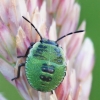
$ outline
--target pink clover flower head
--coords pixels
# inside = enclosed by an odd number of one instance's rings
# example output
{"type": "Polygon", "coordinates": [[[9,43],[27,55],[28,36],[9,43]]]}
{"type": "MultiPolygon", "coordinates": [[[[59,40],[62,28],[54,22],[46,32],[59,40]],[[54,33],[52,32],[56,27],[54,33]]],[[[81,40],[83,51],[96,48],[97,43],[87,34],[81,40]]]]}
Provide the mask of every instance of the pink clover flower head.
{"type": "MultiPolygon", "coordinates": [[[[25,100],[89,100],[89,96],[91,88],[92,82],[92,71],[94,64],[94,49],[93,44],[90,38],[86,37],[84,40],[84,37],[85,31],[81,33],[70,35],[66,37],[59,41],[58,42],[59,46],[63,48],[66,59],[67,64],[66,69],[66,75],[62,83],[54,90],[53,89],[53,94],[50,92],[40,92],[31,87],[27,81],[24,68],[25,67],[21,68],[21,73],[20,78],[15,80],[16,81],[11,81],[11,79],[15,77],[17,74],[18,69],[18,65],[25,61],[25,59],[23,58],[18,59],[17,56],[24,55],[30,45],[30,43],[40,41],[40,38],[36,31],[27,21],[22,18],[22,16],[26,17],[30,22],[32,22],[37,29],[39,31],[43,38],[45,38],[56,41],[57,39],[58,38],[72,32],[76,31],[78,25],[80,13],[80,5],[74,0],[0,0],[0,71],[9,82],[16,87],[22,96],[25,100]]],[[[83,21],[78,29],[79,30],[85,30],[86,28],[86,21],[83,21]]],[[[0,100],[4,100],[6,99],[2,99],[0,100]]]]}

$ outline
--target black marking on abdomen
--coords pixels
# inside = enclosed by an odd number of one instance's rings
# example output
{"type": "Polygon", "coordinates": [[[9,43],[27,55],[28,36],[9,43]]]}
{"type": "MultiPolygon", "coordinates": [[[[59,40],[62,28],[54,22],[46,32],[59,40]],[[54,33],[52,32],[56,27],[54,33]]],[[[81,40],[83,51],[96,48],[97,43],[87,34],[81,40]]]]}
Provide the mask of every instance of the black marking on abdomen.
{"type": "Polygon", "coordinates": [[[45,60],[47,59],[43,56],[38,54],[37,54],[32,55],[38,59],[45,60]]]}
{"type": "Polygon", "coordinates": [[[36,52],[38,54],[42,54],[43,52],[43,50],[41,49],[37,49],[36,52]]]}
{"type": "Polygon", "coordinates": [[[47,72],[48,73],[53,74],[55,70],[54,71],[54,67],[43,66],[42,69],[43,72],[47,72]]]}
{"type": "Polygon", "coordinates": [[[49,82],[53,79],[51,77],[47,77],[43,75],[40,75],[40,79],[43,81],[49,82]]]}

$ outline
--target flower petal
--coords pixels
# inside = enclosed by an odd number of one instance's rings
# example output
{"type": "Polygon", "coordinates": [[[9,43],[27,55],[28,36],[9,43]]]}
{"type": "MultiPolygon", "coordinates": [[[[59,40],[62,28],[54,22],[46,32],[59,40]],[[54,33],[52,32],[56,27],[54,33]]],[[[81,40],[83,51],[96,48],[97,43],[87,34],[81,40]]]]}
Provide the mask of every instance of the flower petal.
{"type": "Polygon", "coordinates": [[[40,92],[38,92],[39,96],[39,100],[50,100],[50,94],[52,93],[48,92],[46,93],[40,92]]]}
{"type": "Polygon", "coordinates": [[[8,3],[7,8],[8,6],[7,10],[8,10],[7,16],[9,20],[8,21],[9,25],[14,28],[18,27],[20,20],[20,16],[21,18],[20,13],[20,12],[18,8],[18,2],[15,0],[12,0],[8,1],[7,5],[8,3]],[[14,26],[12,26],[13,23],[14,26]]]}
{"type": "MultiPolygon", "coordinates": [[[[70,32],[74,32],[76,30],[79,18],[80,11],[80,7],[77,3],[75,4],[74,5],[74,6],[71,12],[71,14],[70,12],[64,21],[61,28],[59,35],[59,37],[63,36],[69,33],[70,32]],[[76,15],[78,16],[75,16],[76,15]]],[[[71,37],[74,35],[69,35],[71,36],[66,36],[66,37],[59,41],[59,44],[63,45],[64,41],[66,43],[66,47],[68,45],[71,39],[71,37]]]]}
{"type": "Polygon", "coordinates": [[[76,89],[74,97],[74,100],[82,100],[77,98],[81,97],[80,96],[81,89],[82,87],[80,83],[77,83],[76,89]]]}
{"type": "Polygon", "coordinates": [[[46,22],[46,2],[44,1],[41,6],[40,12],[41,20],[41,21],[46,22]]]}
{"type": "Polygon", "coordinates": [[[17,31],[18,28],[22,17],[21,16],[20,11],[18,6],[18,2],[15,0],[10,0],[8,3],[7,8],[8,6],[7,11],[8,11],[7,15],[8,19],[8,23],[7,24],[10,30],[13,35],[16,35],[17,31]]]}
{"type": "Polygon", "coordinates": [[[3,22],[7,24],[8,23],[8,19],[7,16],[8,18],[7,14],[7,10],[6,12],[7,8],[7,2],[4,0],[0,0],[0,16],[3,21],[3,22]]]}
{"type": "Polygon", "coordinates": [[[46,28],[47,28],[45,24],[46,24],[47,19],[46,6],[46,2],[44,0],[41,6],[40,13],[41,20],[40,21],[40,26],[41,24],[40,29],[40,33],[41,33],[43,38],[46,37],[44,38],[48,37],[45,35],[47,35],[46,28]]]}
{"type": "Polygon", "coordinates": [[[56,88],[56,92],[58,99],[59,100],[65,100],[70,97],[67,96],[70,94],[71,98],[75,97],[74,96],[75,91],[76,87],[75,89],[76,85],[76,74],[74,69],[70,70],[72,71],[68,70],[67,69],[66,75],[63,81],[60,85],[61,86],[58,86],[57,90],[56,88]],[[73,83],[74,83],[74,84],[73,85],[73,83]]]}
{"type": "MultiPolygon", "coordinates": [[[[24,20],[22,16],[22,18],[23,20],[21,22],[21,26],[23,30],[24,31],[27,38],[30,43],[32,42],[32,28],[33,28],[29,22],[28,23],[25,19],[24,20]]],[[[30,17],[28,12],[26,16],[23,16],[28,19],[30,22],[30,17]]]]}
{"type": "Polygon", "coordinates": [[[27,6],[27,9],[30,15],[32,15],[34,13],[35,9],[38,5],[37,4],[37,0],[27,0],[27,4],[26,2],[27,6]]]}
{"type": "Polygon", "coordinates": [[[21,17],[26,15],[27,11],[25,0],[18,0],[16,1],[17,5],[17,9],[18,7],[17,11],[21,11],[20,12],[21,17]]]}
{"type": "Polygon", "coordinates": [[[76,78],[76,74],[75,69],[72,69],[70,73],[69,83],[70,85],[70,91],[69,91],[72,99],[73,98],[74,98],[75,91],[76,87],[76,81],[77,83],[76,78]],[[73,85],[73,83],[74,83],[74,84],[73,85]]]}
{"type": "MultiPolygon", "coordinates": [[[[59,5],[57,12],[56,20],[57,24],[57,25],[61,25],[68,14],[68,12],[69,14],[72,9],[72,5],[74,4],[74,0],[62,0],[59,5]]],[[[71,13],[72,13],[72,12],[71,11],[71,13]]]]}
{"type": "Polygon", "coordinates": [[[67,100],[73,100],[70,94],[69,93],[68,98],[67,100]]]}
{"type": "MultiPolygon", "coordinates": [[[[36,9],[32,19],[32,23],[34,23],[34,25],[38,31],[39,31],[42,36],[43,37],[46,32],[45,22],[46,21],[42,19],[41,15],[38,10],[39,9],[36,9]]],[[[35,42],[40,40],[40,36],[39,36],[34,28],[32,28],[32,40],[35,41],[35,42]]],[[[43,14],[43,13],[42,12],[42,14],[43,14]]]]}
{"type": "Polygon", "coordinates": [[[0,100],[7,100],[1,93],[0,95],[0,100]]]}
{"type": "Polygon", "coordinates": [[[3,75],[11,84],[15,85],[15,82],[12,82],[11,80],[14,76],[14,68],[2,59],[0,57],[0,71],[3,75]]]}
{"type": "Polygon", "coordinates": [[[47,0],[47,9],[49,13],[55,13],[56,11],[60,0],[47,0]]]}
{"type": "Polygon", "coordinates": [[[8,53],[9,57],[8,61],[9,60],[11,62],[15,62],[16,60],[16,52],[15,45],[15,41],[13,41],[13,38],[15,37],[12,36],[7,28],[7,26],[5,26],[1,21],[0,23],[0,38],[1,46],[4,48],[4,52],[5,51],[8,53]],[[13,47],[13,51],[12,49],[13,47]]]}
{"type": "Polygon", "coordinates": [[[66,99],[68,95],[68,92],[70,92],[65,90],[68,90],[69,83],[68,78],[68,74],[67,74],[64,79],[62,83],[56,88],[56,93],[58,100],[62,100],[66,100],[66,99]],[[63,98],[64,99],[62,99],[62,98],[63,98]]]}
{"type": "Polygon", "coordinates": [[[85,78],[89,75],[93,68],[94,62],[94,50],[92,41],[88,38],[86,38],[81,49],[77,58],[75,62],[75,65],[74,65],[76,69],[77,73],[77,77],[80,81],[81,80],[87,79],[85,78]]]}
{"type": "Polygon", "coordinates": [[[39,10],[44,0],[37,0],[38,2],[38,4],[39,10]]]}
{"type": "Polygon", "coordinates": [[[43,2],[43,0],[27,0],[26,3],[27,7],[27,11],[28,11],[30,16],[32,16],[32,15],[35,11],[38,6],[39,10],[43,2]]]}
{"type": "Polygon", "coordinates": [[[92,81],[92,75],[90,74],[87,78],[86,80],[81,82],[82,87],[81,91],[80,96],[79,95],[80,100],[89,100],[89,98],[91,87],[92,83],[91,85],[92,81]]]}
{"type": "Polygon", "coordinates": [[[52,92],[54,93],[50,95],[50,100],[58,100],[56,95],[55,91],[52,92]]]}
{"type": "MultiPolygon", "coordinates": [[[[72,63],[71,60],[75,58],[80,49],[82,42],[82,41],[84,37],[85,32],[83,32],[81,33],[73,34],[71,38],[67,47],[67,57],[70,61],[70,63],[72,63]]],[[[80,27],[79,30],[85,30],[85,25],[86,27],[85,22],[83,22],[80,27]]]]}
{"type": "Polygon", "coordinates": [[[30,45],[30,44],[26,36],[26,35],[21,27],[19,27],[17,37],[16,35],[16,40],[17,52],[18,56],[21,55],[19,56],[24,55],[25,55],[27,49],[30,45]]]}
{"type": "Polygon", "coordinates": [[[50,26],[49,35],[49,39],[52,40],[56,41],[57,40],[57,36],[56,27],[56,23],[53,19],[52,25],[50,26]]]}

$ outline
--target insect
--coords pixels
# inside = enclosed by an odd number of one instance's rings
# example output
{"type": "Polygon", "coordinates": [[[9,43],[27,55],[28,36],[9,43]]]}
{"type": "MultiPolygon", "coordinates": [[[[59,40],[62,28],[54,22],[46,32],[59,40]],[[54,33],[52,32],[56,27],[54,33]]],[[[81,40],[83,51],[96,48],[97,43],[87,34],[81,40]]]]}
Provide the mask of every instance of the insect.
{"type": "Polygon", "coordinates": [[[46,92],[48,92],[54,90],[63,80],[66,74],[66,61],[63,50],[63,49],[56,43],[60,40],[65,37],[74,33],[84,32],[83,31],[85,30],[75,31],[77,32],[68,33],[68,34],[61,37],[55,41],[53,41],[48,39],[42,38],[41,34],[38,31],[32,23],[27,19],[23,16],[22,17],[31,24],[39,35],[41,40],[40,41],[35,43],[31,43],[29,48],[27,50],[25,54],[26,55],[18,56],[19,57],[17,58],[26,57],[26,59],[25,63],[20,64],[18,67],[17,77],[13,78],[12,81],[18,79],[20,76],[20,70],[22,66],[25,66],[25,69],[26,77],[30,85],[35,89],[39,91],[46,92]]]}

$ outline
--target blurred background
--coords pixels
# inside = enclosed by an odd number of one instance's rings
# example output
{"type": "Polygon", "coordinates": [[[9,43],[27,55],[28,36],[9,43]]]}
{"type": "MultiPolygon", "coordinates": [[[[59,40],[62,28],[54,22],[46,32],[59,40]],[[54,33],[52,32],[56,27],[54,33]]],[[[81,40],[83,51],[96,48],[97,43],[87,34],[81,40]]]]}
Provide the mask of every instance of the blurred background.
{"type": "MultiPolygon", "coordinates": [[[[77,0],[81,6],[81,10],[80,21],[79,25],[83,20],[86,20],[87,23],[86,28],[86,35],[84,36],[89,37],[90,37],[94,44],[95,52],[95,61],[96,59],[95,66],[93,72],[93,79],[92,88],[90,96],[90,100],[100,100],[100,76],[99,78],[100,74],[100,66],[99,68],[100,64],[99,60],[100,54],[100,42],[99,44],[100,40],[99,38],[100,34],[100,0],[77,0]]],[[[23,100],[15,88],[3,78],[3,77],[0,73],[0,92],[7,98],[9,99],[7,100],[23,100]]]]}
{"type": "Polygon", "coordinates": [[[100,0],[94,0],[96,1],[92,0],[78,0],[78,1],[81,6],[81,13],[80,22],[85,19],[87,24],[86,27],[86,36],[90,37],[94,44],[95,52],[95,62],[96,60],[95,65],[93,71],[93,79],[92,88],[90,96],[90,100],[100,100],[100,63],[99,59],[100,55],[100,36],[99,38],[100,34],[100,0]]]}

